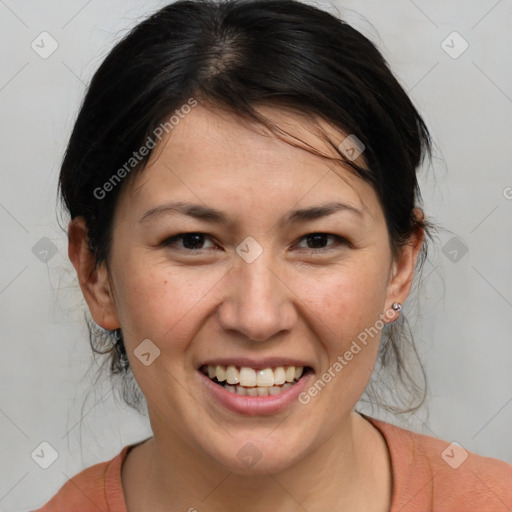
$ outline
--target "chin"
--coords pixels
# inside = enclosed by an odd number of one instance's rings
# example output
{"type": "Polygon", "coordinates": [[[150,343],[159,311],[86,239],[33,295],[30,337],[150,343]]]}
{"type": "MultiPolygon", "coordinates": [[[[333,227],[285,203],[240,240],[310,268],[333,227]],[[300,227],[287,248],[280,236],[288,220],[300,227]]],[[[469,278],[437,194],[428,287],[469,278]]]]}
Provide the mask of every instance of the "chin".
{"type": "Polygon", "coordinates": [[[255,435],[253,431],[250,435],[238,435],[233,438],[229,437],[225,440],[225,444],[215,442],[215,450],[211,449],[212,445],[204,448],[207,453],[228,471],[241,475],[268,475],[268,473],[277,473],[287,469],[296,464],[297,460],[301,458],[301,450],[304,446],[304,442],[296,441],[292,443],[290,437],[284,429],[281,436],[275,436],[271,439],[268,437],[273,428],[264,428],[260,436],[255,435]],[[288,443],[284,441],[288,438],[288,443]]]}

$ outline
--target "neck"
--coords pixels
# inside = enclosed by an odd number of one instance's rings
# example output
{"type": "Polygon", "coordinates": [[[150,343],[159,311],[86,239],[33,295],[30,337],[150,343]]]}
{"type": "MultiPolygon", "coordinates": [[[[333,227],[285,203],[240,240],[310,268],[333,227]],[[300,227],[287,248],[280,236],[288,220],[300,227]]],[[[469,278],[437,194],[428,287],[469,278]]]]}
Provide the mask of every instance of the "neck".
{"type": "Polygon", "coordinates": [[[274,510],[281,512],[297,512],[334,509],[383,511],[388,510],[391,497],[389,460],[385,442],[375,428],[356,413],[352,413],[335,433],[305,457],[280,472],[249,475],[235,473],[220,465],[181,438],[166,435],[153,428],[155,436],[136,449],[144,447],[134,459],[131,469],[127,466],[127,474],[122,477],[129,512],[150,509],[156,512],[172,510],[207,512],[221,512],[227,510],[243,510],[247,512],[274,510]]]}

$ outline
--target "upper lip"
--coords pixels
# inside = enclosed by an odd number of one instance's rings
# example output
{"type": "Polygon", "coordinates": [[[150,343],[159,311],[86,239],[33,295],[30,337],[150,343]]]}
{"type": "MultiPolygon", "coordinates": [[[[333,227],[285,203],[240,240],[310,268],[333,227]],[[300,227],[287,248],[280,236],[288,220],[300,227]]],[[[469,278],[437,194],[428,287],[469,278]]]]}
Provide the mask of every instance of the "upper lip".
{"type": "Polygon", "coordinates": [[[199,369],[202,365],[209,366],[214,366],[218,365],[225,366],[248,367],[256,370],[268,368],[273,368],[281,366],[308,367],[313,367],[309,363],[303,360],[281,357],[272,357],[261,359],[257,359],[249,357],[227,357],[223,358],[217,358],[204,361],[199,365],[199,369]]]}

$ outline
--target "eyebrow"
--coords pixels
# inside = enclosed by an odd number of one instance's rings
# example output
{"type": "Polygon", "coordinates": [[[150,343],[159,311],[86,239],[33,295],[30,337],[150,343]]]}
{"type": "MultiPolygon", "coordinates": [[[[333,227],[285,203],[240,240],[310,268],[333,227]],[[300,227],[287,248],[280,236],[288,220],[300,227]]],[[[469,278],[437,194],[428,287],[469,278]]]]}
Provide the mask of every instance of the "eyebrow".
{"type": "MultiPolygon", "coordinates": [[[[222,211],[202,205],[178,201],[179,202],[169,202],[152,208],[143,214],[139,221],[142,222],[151,217],[179,213],[213,224],[218,224],[229,225],[233,223],[222,211]]],[[[311,221],[331,215],[337,212],[344,211],[355,213],[362,218],[364,217],[364,211],[352,205],[339,202],[331,202],[320,205],[317,205],[306,208],[298,209],[291,211],[280,219],[279,224],[281,226],[311,221]]]]}

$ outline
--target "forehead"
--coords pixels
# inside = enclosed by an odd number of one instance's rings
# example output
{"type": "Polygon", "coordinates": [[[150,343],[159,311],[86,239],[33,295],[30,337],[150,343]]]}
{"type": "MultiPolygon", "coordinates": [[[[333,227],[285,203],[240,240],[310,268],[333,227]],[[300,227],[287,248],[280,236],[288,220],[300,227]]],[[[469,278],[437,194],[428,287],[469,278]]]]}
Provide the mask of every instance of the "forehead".
{"type": "MultiPolygon", "coordinates": [[[[257,213],[260,206],[268,208],[269,203],[278,208],[304,205],[310,202],[342,200],[374,216],[379,214],[380,205],[373,187],[356,175],[352,169],[342,162],[335,148],[347,135],[322,120],[283,109],[259,107],[259,112],[290,135],[283,134],[285,141],[279,139],[260,124],[253,124],[229,112],[208,108],[200,104],[179,121],[153,152],[146,168],[134,180],[130,193],[144,208],[170,199],[183,198],[205,203],[224,209],[239,202],[257,213]],[[316,151],[335,160],[321,157],[311,151],[316,151]]],[[[364,166],[363,154],[355,162],[364,166]]]]}

